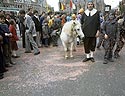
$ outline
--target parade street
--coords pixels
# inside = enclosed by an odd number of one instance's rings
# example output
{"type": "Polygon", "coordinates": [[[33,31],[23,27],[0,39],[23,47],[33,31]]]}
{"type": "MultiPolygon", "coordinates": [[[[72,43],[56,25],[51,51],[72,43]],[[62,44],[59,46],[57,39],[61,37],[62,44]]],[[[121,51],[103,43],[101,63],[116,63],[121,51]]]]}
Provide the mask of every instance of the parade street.
{"type": "Polygon", "coordinates": [[[85,57],[84,52],[83,45],[77,45],[77,49],[76,52],[73,52],[75,58],[71,58],[66,60],[64,58],[64,54],[62,45],[58,46],[59,47],[40,48],[40,54],[35,56],[31,53],[24,53],[24,49],[22,48],[21,47],[18,51],[19,56],[20,54],[20,58],[15,59],[16,63],[17,64],[12,66],[14,67],[9,68],[9,71],[5,73],[5,74],[4,78],[0,80],[0,96],[125,96],[125,48],[121,51],[120,56],[122,56],[118,59],[115,59],[115,62],[111,62],[107,64],[103,64],[103,60],[104,52],[102,46],[100,50],[96,50],[95,57],[96,62],[93,63],[90,61],[83,63],[82,60],[85,57]]]}

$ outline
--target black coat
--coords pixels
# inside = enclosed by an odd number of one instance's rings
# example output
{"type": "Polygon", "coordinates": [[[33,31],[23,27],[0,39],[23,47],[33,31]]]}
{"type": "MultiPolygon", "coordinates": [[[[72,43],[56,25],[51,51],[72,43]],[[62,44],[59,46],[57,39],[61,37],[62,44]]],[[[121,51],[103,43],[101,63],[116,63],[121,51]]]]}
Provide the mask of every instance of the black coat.
{"type": "Polygon", "coordinates": [[[99,31],[100,27],[100,18],[98,10],[93,16],[88,16],[84,13],[81,18],[82,29],[84,33],[85,37],[95,37],[95,36],[97,32],[98,29],[99,31]]]}
{"type": "Polygon", "coordinates": [[[5,36],[5,33],[10,34],[9,28],[8,28],[7,24],[0,24],[0,35],[4,36],[3,37],[3,44],[8,44],[9,42],[9,37],[5,36]]]}
{"type": "Polygon", "coordinates": [[[40,31],[39,32],[41,31],[41,27],[40,22],[38,19],[38,17],[37,19],[34,15],[32,18],[32,20],[33,20],[35,24],[36,32],[40,31]]]}
{"type": "Polygon", "coordinates": [[[109,20],[108,20],[103,23],[103,27],[102,31],[103,33],[108,35],[108,37],[112,38],[116,38],[117,36],[117,30],[118,32],[117,28],[118,28],[117,20],[115,19],[111,21],[109,20]]]}

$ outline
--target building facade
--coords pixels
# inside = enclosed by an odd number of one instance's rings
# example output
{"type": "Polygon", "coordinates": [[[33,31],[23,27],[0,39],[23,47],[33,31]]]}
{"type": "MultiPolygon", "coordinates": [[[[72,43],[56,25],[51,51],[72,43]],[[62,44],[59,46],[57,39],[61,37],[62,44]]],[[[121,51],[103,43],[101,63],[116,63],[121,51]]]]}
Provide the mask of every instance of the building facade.
{"type": "MultiPolygon", "coordinates": [[[[32,7],[32,8],[37,10],[41,13],[42,11],[46,11],[47,13],[48,9],[50,9],[52,8],[48,5],[47,4],[46,0],[0,0],[0,10],[11,11],[13,11],[17,12],[21,9],[27,10],[28,8],[32,7]]],[[[72,13],[75,13],[73,12],[77,13],[80,8],[82,8],[86,9],[87,1],[89,0],[59,0],[59,2],[63,4],[65,8],[61,9],[60,11],[72,13]],[[69,1],[72,1],[72,7],[71,4],[70,5],[71,2],[69,1]]],[[[104,12],[104,8],[105,4],[104,5],[104,0],[93,0],[95,5],[95,8],[99,11],[104,12]]],[[[60,9],[60,6],[59,7],[60,9]]]]}
{"type": "Polygon", "coordinates": [[[46,10],[46,4],[47,6],[46,0],[0,0],[1,1],[0,4],[0,10],[8,11],[12,11],[17,12],[21,9],[27,10],[28,8],[32,7],[34,9],[39,10],[37,11],[41,12],[46,10]]]}
{"type": "MultiPolygon", "coordinates": [[[[59,0],[59,2],[63,3],[65,6],[65,10],[62,11],[70,12],[70,13],[74,11],[75,9],[75,12],[79,12],[77,11],[81,8],[87,9],[86,5],[87,7],[87,1],[89,0],[59,0]],[[71,2],[69,1],[72,1],[73,5],[72,4],[72,9],[70,5],[71,2]]],[[[95,7],[98,11],[104,12],[105,5],[104,0],[93,0],[95,7]]]]}

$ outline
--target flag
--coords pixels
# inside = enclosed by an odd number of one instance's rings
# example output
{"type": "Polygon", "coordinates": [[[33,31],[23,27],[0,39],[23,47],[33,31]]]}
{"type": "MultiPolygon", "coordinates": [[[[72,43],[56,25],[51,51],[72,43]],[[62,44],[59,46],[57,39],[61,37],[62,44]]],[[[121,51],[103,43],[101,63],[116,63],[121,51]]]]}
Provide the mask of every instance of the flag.
{"type": "Polygon", "coordinates": [[[59,2],[59,8],[61,11],[61,2],[59,2]]]}
{"type": "Polygon", "coordinates": [[[65,6],[62,2],[61,5],[61,10],[65,10],[65,6]]]}
{"type": "Polygon", "coordinates": [[[76,6],[73,2],[72,7],[72,9],[76,9],[76,6]]]}
{"type": "Polygon", "coordinates": [[[62,2],[61,5],[61,10],[64,10],[64,6],[62,2]]]}
{"type": "Polygon", "coordinates": [[[70,0],[70,7],[71,9],[73,4],[72,0],[70,0]]]}

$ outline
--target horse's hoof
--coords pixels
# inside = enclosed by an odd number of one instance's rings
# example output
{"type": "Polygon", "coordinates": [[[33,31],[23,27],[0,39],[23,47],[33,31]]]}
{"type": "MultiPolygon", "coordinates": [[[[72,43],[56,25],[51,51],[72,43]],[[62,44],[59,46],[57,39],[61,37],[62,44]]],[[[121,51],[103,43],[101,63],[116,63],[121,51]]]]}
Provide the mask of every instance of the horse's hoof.
{"type": "Polygon", "coordinates": [[[68,59],[68,56],[65,56],[65,59],[68,59]]]}
{"type": "Polygon", "coordinates": [[[70,56],[70,58],[74,58],[74,56],[70,56]]]}

